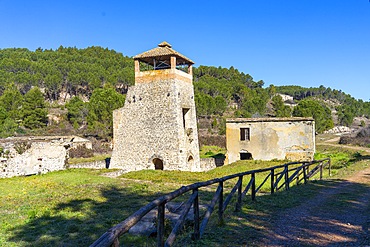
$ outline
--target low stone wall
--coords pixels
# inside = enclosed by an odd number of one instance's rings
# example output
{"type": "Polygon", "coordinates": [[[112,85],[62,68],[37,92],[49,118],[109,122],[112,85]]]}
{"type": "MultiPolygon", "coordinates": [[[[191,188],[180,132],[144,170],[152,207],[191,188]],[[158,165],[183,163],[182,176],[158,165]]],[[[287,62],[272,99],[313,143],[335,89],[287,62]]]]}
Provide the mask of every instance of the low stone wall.
{"type": "Polygon", "coordinates": [[[67,167],[71,169],[76,168],[81,168],[98,169],[104,169],[109,168],[110,160],[110,158],[106,158],[108,159],[96,161],[90,162],[86,162],[74,164],[68,164],[67,167]]]}
{"type": "Polygon", "coordinates": [[[16,153],[13,146],[6,146],[10,152],[5,156],[7,157],[2,157],[0,164],[0,178],[31,175],[38,174],[43,174],[52,171],[61,170],[65,169],[65,160],[67,153],[66,148],[58,143],[44,142],[35,142],[27,144],[25,147],[23,153],[16,153]]]}
{"type": "Polygon", "coordinates": [[[200,161],[200,167],[201,171],[207,171],[213,169],[217,167],[225,165],[224,164],[225,158],[201,158],[200,161]]]}
{"type": "Polygon", "coordinates": [[[46,173],[48,172],[66,169],[66,160],[68,157],[68,149],[83,145],[88,148],[92,148],[91,143],[89,140],[75,136],[28,136],[26,137],[11,137],[3,139],[0,139],[0,178],[19,176],[23,176],[46,173]]]}

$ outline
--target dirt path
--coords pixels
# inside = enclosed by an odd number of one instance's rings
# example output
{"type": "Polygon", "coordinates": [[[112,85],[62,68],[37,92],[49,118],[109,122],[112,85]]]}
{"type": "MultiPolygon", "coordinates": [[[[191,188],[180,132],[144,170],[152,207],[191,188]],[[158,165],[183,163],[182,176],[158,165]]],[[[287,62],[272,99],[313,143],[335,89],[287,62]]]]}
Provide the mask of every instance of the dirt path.
{"type": "Polygon", "coordinates": [[[357,146],[353,146],[340,144],[328,142],[323,142],[325,143],[317,143],[316,145],[332,146],[337,147],[349,149],[359,151],[365,151],[366,153],[370,153],[370,148],[357,146]]]}
{"type": "Polygon", "coordinates": [[[281,212],[272,223],[271,231],[269,231],[269,237],[262,241],[261,245],[266,246],[370,246],[370,168],[359,172],[346,180],[338,181],[329,181],[330,186],[322,190],[316,197],[302,205],[281,212]]]}
{"type": "Polygon", "coordinates": [[[358,146],[354,146],[348,145],[339,144],[340,138],[341,137],[337,137],[324,141],[320,141],[318,140],[316,144],[317,145],[331,146],[344,148],[359,151],[365,151],[365,152],[370,154],[370,148],[358,146]]]}

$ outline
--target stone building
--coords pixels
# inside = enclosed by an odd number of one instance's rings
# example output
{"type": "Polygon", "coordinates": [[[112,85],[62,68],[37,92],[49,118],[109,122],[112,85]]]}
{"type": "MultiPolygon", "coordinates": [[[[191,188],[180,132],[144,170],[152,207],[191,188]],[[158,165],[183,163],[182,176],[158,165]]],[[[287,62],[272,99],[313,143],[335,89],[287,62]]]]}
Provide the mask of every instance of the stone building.
{"type": "Polygon", "coordinates": [[[123,108],[118,109],[113,112],[113,150],[110,167],[130,171],[146,169],[200,171],[200,165],[198,137],[192,77],[192,61],[183,55],[172,49],[171,45],[163,41],[158,47],[138,55],[134,57],[135,67],[135,85],[129,88],[123,108]]]}
{"type": "Polygon", "coordinates": [[[241,160],[249,159],[262,160],[268,160],[277,159],[281,160],[304,161],[312,160],[315,152],[315,124],[313,118],[235,118],[226,120],[226,135],[227,157],[226,164],[241,160]]]}

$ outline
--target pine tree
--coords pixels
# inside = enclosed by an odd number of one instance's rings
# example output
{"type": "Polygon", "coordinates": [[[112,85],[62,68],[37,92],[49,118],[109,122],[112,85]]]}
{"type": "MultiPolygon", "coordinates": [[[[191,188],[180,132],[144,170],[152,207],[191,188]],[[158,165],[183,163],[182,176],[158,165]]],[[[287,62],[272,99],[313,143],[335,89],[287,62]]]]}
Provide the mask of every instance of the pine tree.
{"type": "Polygon", "coordinates": [[[33,129],[45,127],[47,123],[47,111],[43,95],[39,88],[38,87],[34,87],[29,91],[25,94],[24,98],[23,113],[23,124],[26,128],[33,129]]]}

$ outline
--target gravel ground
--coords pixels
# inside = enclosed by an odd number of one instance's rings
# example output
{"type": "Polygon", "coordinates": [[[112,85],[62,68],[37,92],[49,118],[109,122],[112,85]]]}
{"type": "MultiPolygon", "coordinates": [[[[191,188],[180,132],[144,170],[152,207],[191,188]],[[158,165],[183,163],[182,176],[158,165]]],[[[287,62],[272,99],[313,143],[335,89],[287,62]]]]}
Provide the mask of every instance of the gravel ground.
{"type": "Polygon", "coordinates": [[[345,180],[339,181],[331,181],[331,186],[322,190],[315,198],[297,207],[286,210],[281,212],[272,223],[272,230],[269,230],[268,238],[261,241],[259,245],[264,246],[370,246],[370,206],[369,202],[370,198],[370,168],[360,172],[345,180]]]}

